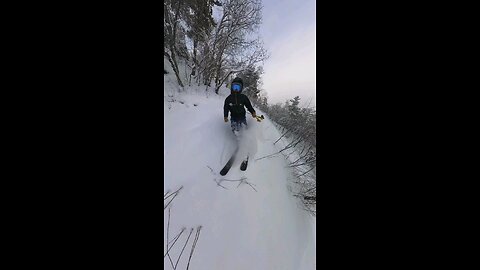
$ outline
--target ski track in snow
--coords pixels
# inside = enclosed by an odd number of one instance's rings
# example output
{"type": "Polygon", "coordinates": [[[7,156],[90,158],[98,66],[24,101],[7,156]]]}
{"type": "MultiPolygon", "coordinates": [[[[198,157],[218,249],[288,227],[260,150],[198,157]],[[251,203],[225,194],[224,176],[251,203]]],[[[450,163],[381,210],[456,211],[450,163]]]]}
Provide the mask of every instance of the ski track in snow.
{"type": "MultiPolygon", "coordinates": [[[[172,71],[165,79],[164,158],[165,156],[164,192],[184,186],[171,205],[170,240],[184,227],[188,229],[202,225],[202,230],[189,269],[203,269],[208,270],[225,269],[292,270],[315,269],[315,219],[301,209],[301,204],[287,191],[291,181],[284,157],[280,155],[256,161],[254,159],[278,152],[280,148],[272,143],[281,136],[267,117],[260,123],[247,114],[249,129],[244,136],[250,155],[247,171],[239,171],[242,158],[238,157],[225,177],[218,175],[235,148],[235,138],[230,128],[230,123],[223,122],[223,103],[229,89],[222,88],[219,95],[205,93],[205,86],[188,88],[184,93],[178,93],[172,71]],[[254,186],[257,192],[247,184],[225,181],[220,183],[228,189],[218,186],[216,181],[223,179],[238,180],[243,177],[254,186]]],[[[191,238],[177,269],[185,269],[192,242],[191,238]]],[[[171,252],[173,258],[180,253],[181,247],[171,252]]],[[[164,261],[165,269],[172,269],[168,259],[164,261]]],[[[179,239],[183,244],[187,237],[188,233],[179,239]]],[[[263,113],[256,108],[258,116],[263,113]]],[[[167,238],[164,231],[164,243],[167,238]]]]}

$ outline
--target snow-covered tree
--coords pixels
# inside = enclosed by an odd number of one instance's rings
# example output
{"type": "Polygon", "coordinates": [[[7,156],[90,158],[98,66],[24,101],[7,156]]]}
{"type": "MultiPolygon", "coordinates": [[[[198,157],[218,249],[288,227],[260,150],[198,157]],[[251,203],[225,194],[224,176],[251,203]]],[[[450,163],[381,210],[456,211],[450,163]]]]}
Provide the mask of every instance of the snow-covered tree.
{"type": "Polygon", "coordinates": [[[312,108],[300,106],[300,96],[295,96],[294,98],[286,101],[285,104],[276,104],[269,106],[267,110],[264,110],[273,122],[277,124],[283,134],[274,142],[276,143],[283,138],[288,138],[288,144],[278,152],[284,154],[288,157],[295,152],[298,156],[290,161],[290,166],[296,179],[297,187],[294,194],[301,199],[308,211],[315,215],[316,211],[316,111],[312,108]]]}

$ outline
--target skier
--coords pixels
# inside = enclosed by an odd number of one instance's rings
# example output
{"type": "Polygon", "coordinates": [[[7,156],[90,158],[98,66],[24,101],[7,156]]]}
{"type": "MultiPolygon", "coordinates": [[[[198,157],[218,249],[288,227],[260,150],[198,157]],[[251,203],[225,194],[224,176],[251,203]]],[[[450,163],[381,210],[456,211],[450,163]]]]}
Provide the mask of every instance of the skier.
{"type": "Polygon", "coordinates": [[[253,118],[256,118],[256,113],[252,106],[250,101],[247,96],[241,93],[243,89],[243,82],[241,78],[237,77],[231,82],[231,94],[225,99],[224,108],[224,121],[228,123],[228,116],[229,110],[231,117],[231,125],[233,133],[239,132],[243,125],[247,126],[246,117],[246,112],[244,106],[246,107],[251,114],[253,118]]]}
{"type": "MultiPolygon", "coordinates": [[[[228,116],[229,110],[231,117],[231,125],[233,133],[236,135],[239,140],[238,133],[244,124],[245,127],[247,127],[245,106],[249,112],[250,112],[253,118],[256,118],[256,113],[251,104],[247,96],[241,93],[243,89],[243,82],[241,78],[237,77],[231,82],[231,94],[225,99],[224,108],[224,121],[228,123],[228,116]]],[[[231,167],[235,159],[239,147],[237,144],[237,147],[233,154],[226,164],[220,172],[222,176],[226,175],[231,167]]],[[[248,164],[248,153],[240,167],[241,171],[246,171],[248,164]]]]}

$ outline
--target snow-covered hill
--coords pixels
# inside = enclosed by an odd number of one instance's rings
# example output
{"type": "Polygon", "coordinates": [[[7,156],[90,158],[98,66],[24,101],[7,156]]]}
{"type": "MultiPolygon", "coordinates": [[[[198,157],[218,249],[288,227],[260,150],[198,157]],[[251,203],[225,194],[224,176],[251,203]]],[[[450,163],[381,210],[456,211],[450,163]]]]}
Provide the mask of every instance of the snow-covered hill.
{"type": "MultiPolygon", "coordinates": [[[[164,92],[164,158],[164,193],[183,187],[171,204],[170,224],[167,224],[168,209],[164,211],[165,228],[170,227],[169,236],[170,243],[183,227],[190,228],[203,226],[190,263],[190,269],[213,270],[219,269],[260,270],[290,270],[315,269],[315,219],[302,209],[301,205],[288,189],[291,179],[284,156],[280,155],[255,161],[255,159],[277,152],[283,145],[272,145],[280,136],[279,132],[266,116],[264,121],[258,122],[249,115],[247,117],[249,128],[245,134],[243,142],[251,154],[247,171],[240,171],[240,158],[236,161],[227,175],[223,177],[218,173],[225,164],[235,148],[235,138],[230,128],[230,123],[223,122],[223,103],[230,90],[222,88],[219,95],[214,94],[213,89],[205,92],[205,86],[186,87],[181,93],[167,61],[165,67],[170,73],[165,75],[164,92]]],[[[189,233],[185,233],[178,239],[179,243],[170,252],[174,266],[189,233]]],[[[185,269],[195,233],[193,233],[176,269],[185,269]]],[[[169,258],[164,258],[165,269],[173,269],[169,258]]],[[[167,235],[164,231],[164,254],[167,235]]],[[[260,116],[262,112],[255,108],[260,116]]]]}

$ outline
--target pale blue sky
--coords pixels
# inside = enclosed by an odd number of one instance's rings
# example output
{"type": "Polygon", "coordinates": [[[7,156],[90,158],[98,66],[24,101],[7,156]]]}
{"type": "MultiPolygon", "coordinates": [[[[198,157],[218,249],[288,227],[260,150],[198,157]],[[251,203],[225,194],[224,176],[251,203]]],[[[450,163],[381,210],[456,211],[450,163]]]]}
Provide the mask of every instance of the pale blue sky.
{"type": "Polygon", "coordinates": [[[260,29],[260,34],[271,57],[264,63],[263,88],[268,94],[269,103],[272,104],[279,102],[283,103],[286,99],[290,99],[297,95],[301,97],[301,103],[307,103],[312,98],[311,105],[315,105],[315,61],[316,57],[315,52],[315,32],[316,28],[315,23],[316,18],[315,1],[313,0],[300,1],[296,0],[263,0],[263,22],[260,29]]]}

